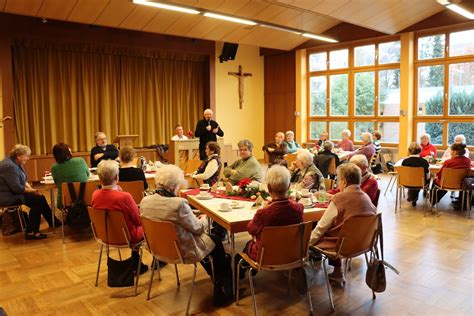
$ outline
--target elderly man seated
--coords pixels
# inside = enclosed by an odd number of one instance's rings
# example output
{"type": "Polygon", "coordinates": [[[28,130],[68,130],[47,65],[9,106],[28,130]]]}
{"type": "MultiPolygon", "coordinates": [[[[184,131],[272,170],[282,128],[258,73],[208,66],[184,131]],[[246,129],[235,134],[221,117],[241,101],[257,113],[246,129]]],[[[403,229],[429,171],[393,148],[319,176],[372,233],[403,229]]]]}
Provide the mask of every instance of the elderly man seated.
{"type": "Polygon", "coordinates": [[[300,150],[297,154],[296,160],[293,162],[291,167],[289,168],[291,172],[291,183],[294,183],[297,189],[321,189],[325,188],[324,178],[321,172],[315,165],[313,162],[313,154],[306,150],[300,150]]]}
{"type": "Polygon", "coordinates": [[[186,183],[181,169],[174,165],[165,165],[158,169],[155,176],[155,181],[157,189],[156,194],[144,197],[140,205],[142,216],[154,220],[170,221],[175,224],[180,245],[183,252],[183,256],[184,262],[194,262],[200,260],[206,270],[211,276],[211,272],[207,264],[201,261],[208,256],[212,256],[215,275],[214,304],[218,306],[227,305],[233,301],[230,260],[226,258],[226,254],[221,241],[214,237],[210,236],[205,232],[209,229],[206,215],[195,216],[186,199],[177,196],[181,185],[186,183]]]}
{"type": "Polygon", "coordinates": [[[346,160],[351,158],[352,156],[360,154],[364,155],[367,159],[367,161],[370,161],[372,157],[375,153],[376,152],[374,143],[373,142],[372,134],[368,132],[364,132],[363,134],[362,132],[362,146],[356,150],[351,154],[343,158],[342,159],[342,160],[346,160]]]}
{"type": "MultiPolygon", "coordinates": [[[[260,240],[263,229],[268,226],[281,226],[301,223],[303,220],[303,205],[289,199],[287,194],[290,184],[290,173],[284,166],[274,165],[268,171],[266,177],[266,182],[268,186],[268,190],[273,201],[265,207],[258,210],[251,221],[247,224],[247,230],[253,237],[246,245],[244,250],[253,260],[257,260],[257,256],[259,248],[260,240]]],[[[244,277],[245,271],[241,271],[240,277],[244,277]]],[[[241,259],[237,255],[236,260],[241,259]]]]}
{"type": "MultiPolygon", "coordinates": [[[[310,245],[326,250],[335,250],[336,243],[341,229],[347,219],[355,216],[376,214],[377,210],[367,195],[360,189],[361,177],[361,169],[351,162],[338,167],[337,174],[340,192],[333,197],[327,209],[315,228],[312,232],[310,240],[310,245]]],[[[334,266],[334,271],[329,276],[330,279],[340,282],[344,280],[344,277],[341,265],[341,260],[330,260],[329,263],[334,266]]]]}
{"type": "MultiPolygon", "coordinates": [[[[129,231],[132,245],[137,243],[143,240],[143,230],[141,224],[139,212],[138,208],[133,198],[130,193],[122,191],[120,187],[117,184],[119,180],[119,166],[117,162],[112,160],[102,160],[98,166],[97,171],[102,187],[102,188],[93,192],[92,199],[92,205],[95,209],[121,212],[123,215],[129,231]]],[[[139,254],[138,250],[132,249],[132,258],[138,263],[139,258],[139,254]]],[[[148,267],[142,263],[140,273],[145,273],[148,269],[148,267]]]]}
{"type": "MultiPolygon", "coordinates": [[[[354,164],[360,168],[361,172],[361,182],[360,184],[361,190],[367,194],[374,205],[377,205],[377,198],[378,184],[375,176],[368,171],[368,161],[364,155],[354,155],[349,161],[354,164]]],[[[326,198],[330,200],[334,197],[333,196],[341,191],[339,185],[338,188],[330,190],[326,193],[326,198]]]]}
{"type": "Polygon", "coordinates": [[[242,140],[238,142],[239,154],[241,159],[236,160],[234,163],[224,169],[224,177],[234,185],[244,178],[248,178],[252,180],[260,182],[262,177],[261,168],[259,163],[256,158],[252,155],[253,145],[249,140],[242,140]]]}
{"type": "Polygon", "coordinates": [[[288,151],[287,145],[284,141],[285,137],[284,133],[280,132],[278,132],[275,136],[275,141],[270,143],[263,146],[262,149],[265,152],[269,155],[269,166],[273,165],[274,164],[285,164],[286,162],[283,157],[288,151]]]}

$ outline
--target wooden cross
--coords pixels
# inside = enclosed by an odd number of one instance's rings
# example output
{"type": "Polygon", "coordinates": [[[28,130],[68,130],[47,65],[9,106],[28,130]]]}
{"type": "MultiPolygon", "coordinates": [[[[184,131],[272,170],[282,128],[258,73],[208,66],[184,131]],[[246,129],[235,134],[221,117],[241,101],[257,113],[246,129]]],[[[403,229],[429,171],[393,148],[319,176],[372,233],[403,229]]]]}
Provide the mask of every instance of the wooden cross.
{"type": "Polygon", "coordinates": [[[238,78],[239,82],[239,87],[238,85],[239,93],[239,107],[241,110],[243,105],[244,99],[243,101],[244,89],[244,80],[246,77],[250,77],[253,75],[250,73],[243,73],[242,71],[242,67],[240,64],[238,70],[240,71],[236,72],[228,72],[228,75],[234,76],[234,77],[238,78]]]}

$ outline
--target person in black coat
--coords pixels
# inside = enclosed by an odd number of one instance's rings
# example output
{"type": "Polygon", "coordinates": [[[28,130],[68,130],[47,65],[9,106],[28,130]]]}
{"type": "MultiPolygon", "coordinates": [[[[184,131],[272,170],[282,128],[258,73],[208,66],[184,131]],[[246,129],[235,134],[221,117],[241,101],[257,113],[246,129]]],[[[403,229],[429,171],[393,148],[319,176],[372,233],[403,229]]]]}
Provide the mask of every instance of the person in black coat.
{"type": "MultiPolygon", "coordinates": [[[[416,142],[412,142],[408,149],[410,156],[402,161],[402,166],[415,167],[423,167],[425,175],[425,185],[428,186],[429,184],[430,177],[429,164],[426,159],[420,157],[419,155],[422,149],[420,145],[416,142]]],[[[412,206],[416,206],[416,202],[417,202],[420,189],[408,189],[408,201],[412,201],[412,206]]]]}
{"type": "Polygon", "coordinates": [[[91,149],[90,160],[91,168],[96,168],[100,161],[105,160],[109,160],[109,159],[113,160],[117,158],[119,154],[118,150],[115,146],[111,144],[107,144],[107,138],[104,132],[97,132],[95,135],[96,146],[91,149]]]}
{"type": "Polygon", "coordinates": [[[120,159],[119,178],[119,182],[143,181],[145,191],[147,190],[148,186],[145,175],[143,169],[134,167],[133,161],[135,156],[135,150],[131,147],[126,147],[120,148],[120,159]]]}
{"type": "Polygon", "coordinates": [[[223,137],[224,133],[216,121],[213,120],[213,111],[207,108],[204,112],[204,119],[200,120],[197,124],[195,131],[195,136],[199,137],[200,141],[199,146],[200,160],[205,161],[207,157],[205,150],[206,144],[211,141],[217,142],[217,136],[223,137]]]}
{"type": "Polygon", "coordinates": [[[332,152],[334,144],[330,141],[326,141],[323,145],[323,150],[317,154],[314,158],[314,163],[316,166],[321,172],[325,178],[327,178],[329,174],[329,170],[330,166],[332,160],[335,159],[335,163],[336,167],[340,164],[339,157],[335,154],[332,152]]]}

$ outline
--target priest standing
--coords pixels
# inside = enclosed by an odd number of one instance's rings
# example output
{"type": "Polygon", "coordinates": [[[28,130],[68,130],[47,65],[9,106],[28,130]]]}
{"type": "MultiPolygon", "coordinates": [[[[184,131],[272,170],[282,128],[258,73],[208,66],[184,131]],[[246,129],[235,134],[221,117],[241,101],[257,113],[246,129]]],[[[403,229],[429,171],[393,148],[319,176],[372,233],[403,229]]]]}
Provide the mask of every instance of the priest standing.
{"type": "Polygon", "coordinates": [[[215,120],[213,120],[213,111],[207,108],[204,112],[204,119],[200,120],[197,124],[195,131],[195,136],[199,137],[200,141],[199,146],[200,160],[206,160],[207,158],[205,151],[206,144],[211,141],[217,141],[217,136],[223,137],[224,133],[215,120]]]}

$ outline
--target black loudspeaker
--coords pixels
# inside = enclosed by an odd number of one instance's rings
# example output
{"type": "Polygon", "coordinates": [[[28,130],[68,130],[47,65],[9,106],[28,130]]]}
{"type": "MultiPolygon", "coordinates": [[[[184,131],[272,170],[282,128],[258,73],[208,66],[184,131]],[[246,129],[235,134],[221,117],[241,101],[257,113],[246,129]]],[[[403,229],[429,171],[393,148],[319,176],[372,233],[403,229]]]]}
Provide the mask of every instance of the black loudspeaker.
{"type": "Polygon", "coordinates": [[[235,60],[236,52],[237,54],[238,44],[228,43],[224,43],[221,53],[221,54],[219,57],[220,63],[222,63],[229,60],[235,60]]]}

